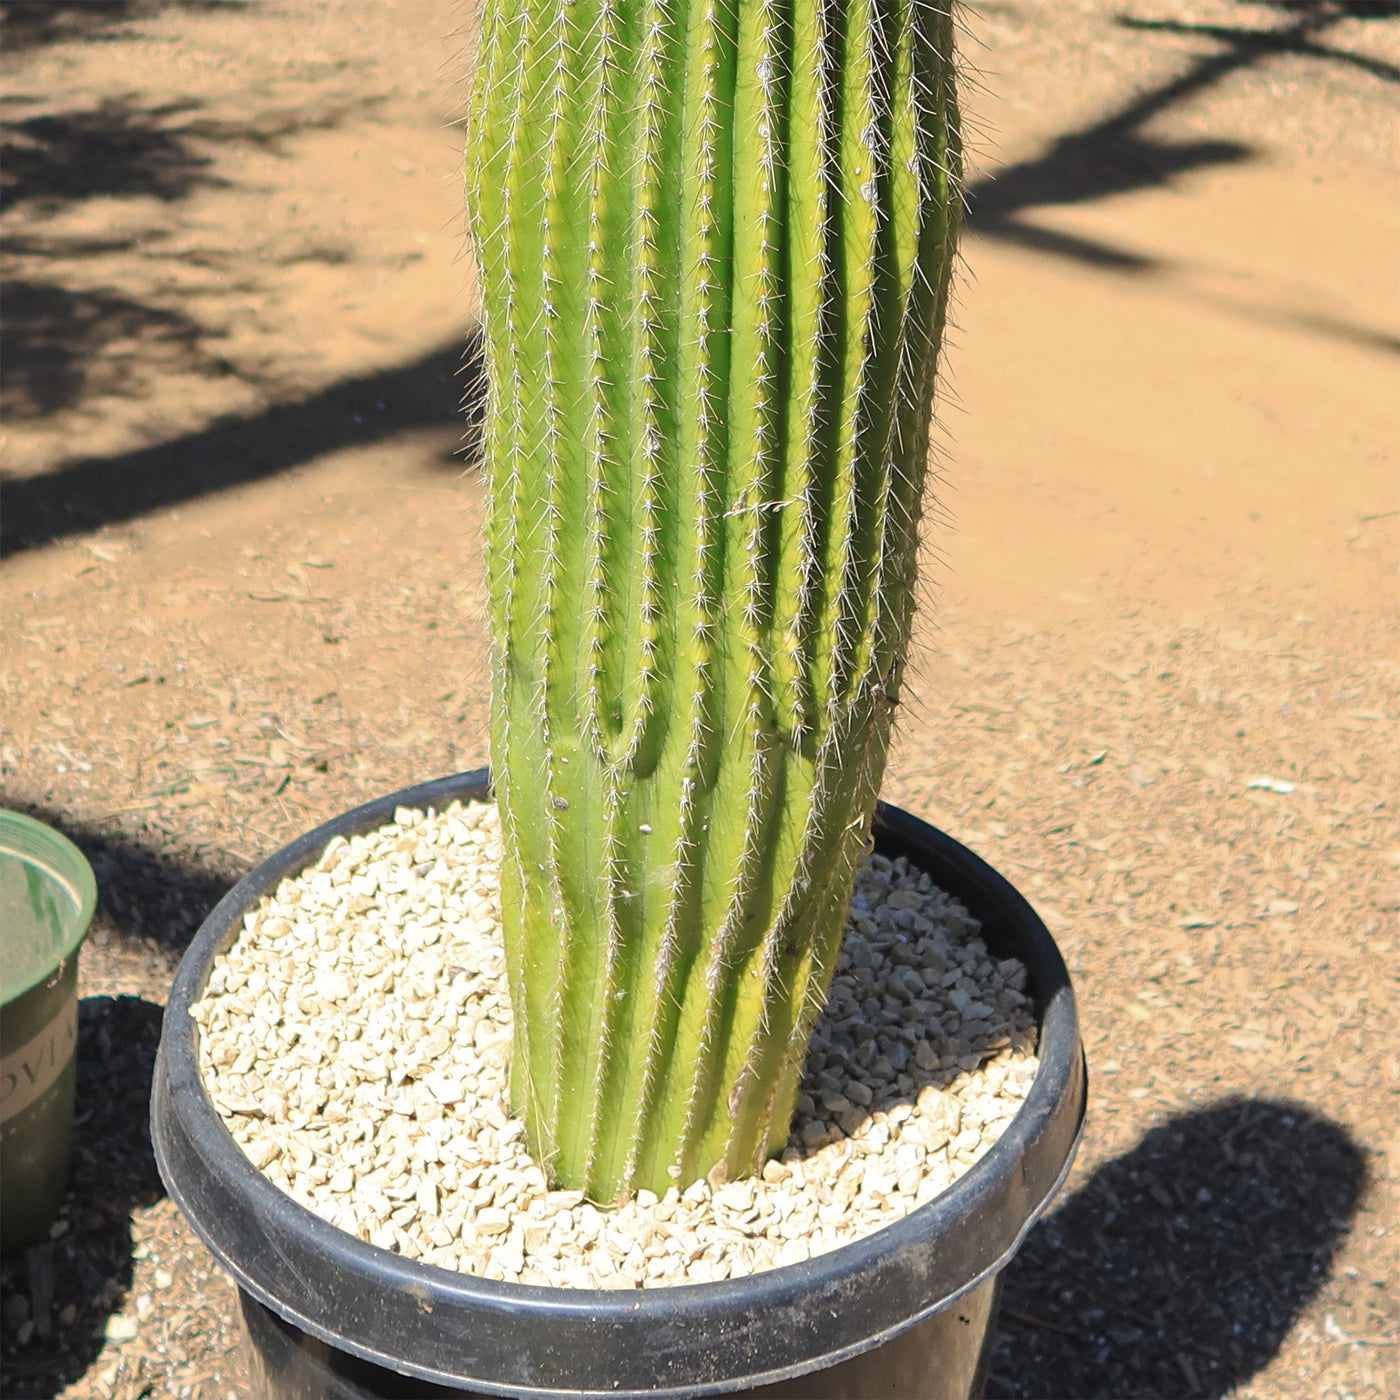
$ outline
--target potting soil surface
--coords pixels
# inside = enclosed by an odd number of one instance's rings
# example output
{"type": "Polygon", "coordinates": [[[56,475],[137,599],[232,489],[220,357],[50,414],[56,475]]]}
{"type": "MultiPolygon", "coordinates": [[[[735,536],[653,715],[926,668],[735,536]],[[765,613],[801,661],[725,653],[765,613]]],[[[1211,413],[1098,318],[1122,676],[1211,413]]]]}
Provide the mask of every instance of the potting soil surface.
{"type": "Polygon", "coordinates": [[[994,1147],[1023,1103],[1037,1074],[1036,1027],[1023,963],[989,957],[979,922],[905,859],[874,855],[861,862],[826,1008],[812,1033],[790,1123],[760,1179],[684,1178],[680,1167],[603,1213],[578,1190],[553,1189],[508,1091],[515,1020],[501,926],[501,824],[494,803],[453,802],[442,811],[403,805],[376,831],[332,839],[312,866],[283,881],[244,916],[235,942],[215,958],[203,995],[193,1004],[199,1069],[214,1108],[243,1153],[276,1187],[348,1235],[440,1268],[516,1283],[588,1289],[662,1287],[740,1277],[812,1258],[891,1225],[945,1190],[994,1147]]]}
{"type": "MultiPolygon", "coordinates": [[[[1384,1397],[1400,1389],[1400,1064],[1397,596],[1397,85],[1400,35],[1394,4],[1011,3],[971,16],[972,208],[943,408],[916,662],[885,794],[977,849],[1025,890],[1060,939],[1077,981],[1090,1061],[1092,1107],[1074,1176],[1010,1268],[989,1386],[991,1396],[1384,1397]]],[[[3,801],[57,825],[90,855],[101,901],[82,963],[77,1134],[71,1191],[50,1243],[0,1265],[0,1367],[6,1396],[224,1397],[243,1393],[233,1290],[161,1192],[145,1130],[152,1058],[173,967],[204,913],[239,873],[301,831],[376,794],[485,762],[485,654],[479,557],[480,489],[457,401],[475,378],[473,282],[460,220],[460,121],[471,12],[447,3],[5,3],[3,801]]]]}

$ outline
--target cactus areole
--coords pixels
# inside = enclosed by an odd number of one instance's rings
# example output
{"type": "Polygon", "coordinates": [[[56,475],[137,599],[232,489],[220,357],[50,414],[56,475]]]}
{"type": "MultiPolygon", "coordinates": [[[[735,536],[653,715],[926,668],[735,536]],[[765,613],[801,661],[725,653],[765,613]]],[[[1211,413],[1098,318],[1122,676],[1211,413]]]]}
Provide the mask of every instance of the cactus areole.
{"type": "Polygon", "coordinates": [[[493,645],[492,757],[506,840],[503,904],[515,1027],[512,1094],[534,1151],[557,1182],[601,1200],[751,1173],[785,1144],[807,1043],[832,976],[856,863],[867,842],[908,645],[934,383],[959,217],[959,160],[951,4],[907,0],[487,0],[473,101],[469,203],[482,287],[488,383],[486,552],[493,645]]]}

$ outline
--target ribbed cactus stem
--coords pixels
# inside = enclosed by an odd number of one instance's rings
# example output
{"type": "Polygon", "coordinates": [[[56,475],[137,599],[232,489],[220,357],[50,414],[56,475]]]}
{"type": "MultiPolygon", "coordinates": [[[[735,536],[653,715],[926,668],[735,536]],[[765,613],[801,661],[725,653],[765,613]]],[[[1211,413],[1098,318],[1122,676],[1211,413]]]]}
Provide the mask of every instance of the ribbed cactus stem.
{"type": "Polygon", "coordinates": [[[512,1096],[555,1180],[601,1199],[751,1171],[786,1140],[801,1064],[833,970],[847,900],[878,790],[908,642],[935,370],[957,233],[959,169],[951,4],[895,0],[488,0],[473,101],[469,197],[483,293],[488,370],[486,547],[494,647],[492,753],[506,839],[506,942],[516,1020],[512,1096]]]}

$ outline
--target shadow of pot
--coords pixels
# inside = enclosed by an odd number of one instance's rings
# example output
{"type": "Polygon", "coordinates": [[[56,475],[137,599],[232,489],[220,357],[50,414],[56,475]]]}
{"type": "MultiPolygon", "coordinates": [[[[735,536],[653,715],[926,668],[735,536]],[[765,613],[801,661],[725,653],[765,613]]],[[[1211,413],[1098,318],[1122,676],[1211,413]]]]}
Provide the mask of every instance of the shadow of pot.
{"type": "Polygon", "coordinates": [[[316,861],[330,838],[370,831],[392,820],[396,807],[428,808],[489,796],[489,773],[479,770],[404,790],[340,816],[283,849],[245,877],[211,913],[181,963],[165,1020],[152,1095],[152,1133],[160,1174],[193,1227],[240,1286],[254,1393],[283,1400],[439,1395],[695,1397],[720,1394],[783,1397],[909,1397],[964,1400],[981,1392],[995,1322],[1000,1273],[1066,1177],[1084,1120],[1086,1078],[1072,990],[1064,962],[1039,917],[1008,883],[966,848],[906,813],[882,804],[875,823],[876,849],[891,857],[904,856],[981,920],[989,951],[1024,962],[1039,1023],[1040,1068],[1023,1105],[992,1150],[941,1196],[870,1236],[804,1262],[722,1282],[627,1291],[553,1288],[494,1281],[437,1268],[370,1245],[327,1223],[277,1188],[245,1157],[210,1101],[197,1064],[197,1026],[188,1012],[260,898],[316,861]]]}

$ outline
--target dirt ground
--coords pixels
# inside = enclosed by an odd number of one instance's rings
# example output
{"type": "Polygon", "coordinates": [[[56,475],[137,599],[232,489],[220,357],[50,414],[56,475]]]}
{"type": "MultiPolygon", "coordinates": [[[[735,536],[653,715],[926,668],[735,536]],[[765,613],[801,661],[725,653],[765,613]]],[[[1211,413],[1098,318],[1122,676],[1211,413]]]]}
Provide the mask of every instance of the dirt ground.
{"type": "MultiPolygon", "coordinates": [[[[1400,827],[1397,823],[1400,366],[1400,22],[1395,4],[986,0],[968,22],[975,160],[915,682],[886,793],[976,848],[1023,887],[1061,940],[1077,979],[1092,1075],[1089,1126],[1066,1192],[1010,1268],[990,1395],[1375,1398],[1400,1392],[1400,827]]],[[[78,1136],[71,1195],[51,1243],[0,1266],[4,1394],[221,1400],[243,1391],[232,1289],[161,1193],[144,1127],[152,1057],[173,966],[204,913],[236,876],[297,833],[373,795],[486,761],[477,478],[462,450],[475,299],[460,214],[460,122],[472,11],[432,0],[10,2],[3,12],[3,802],[57,824],[91,856],[102,897],[82,964],[78,1136]]]]}

